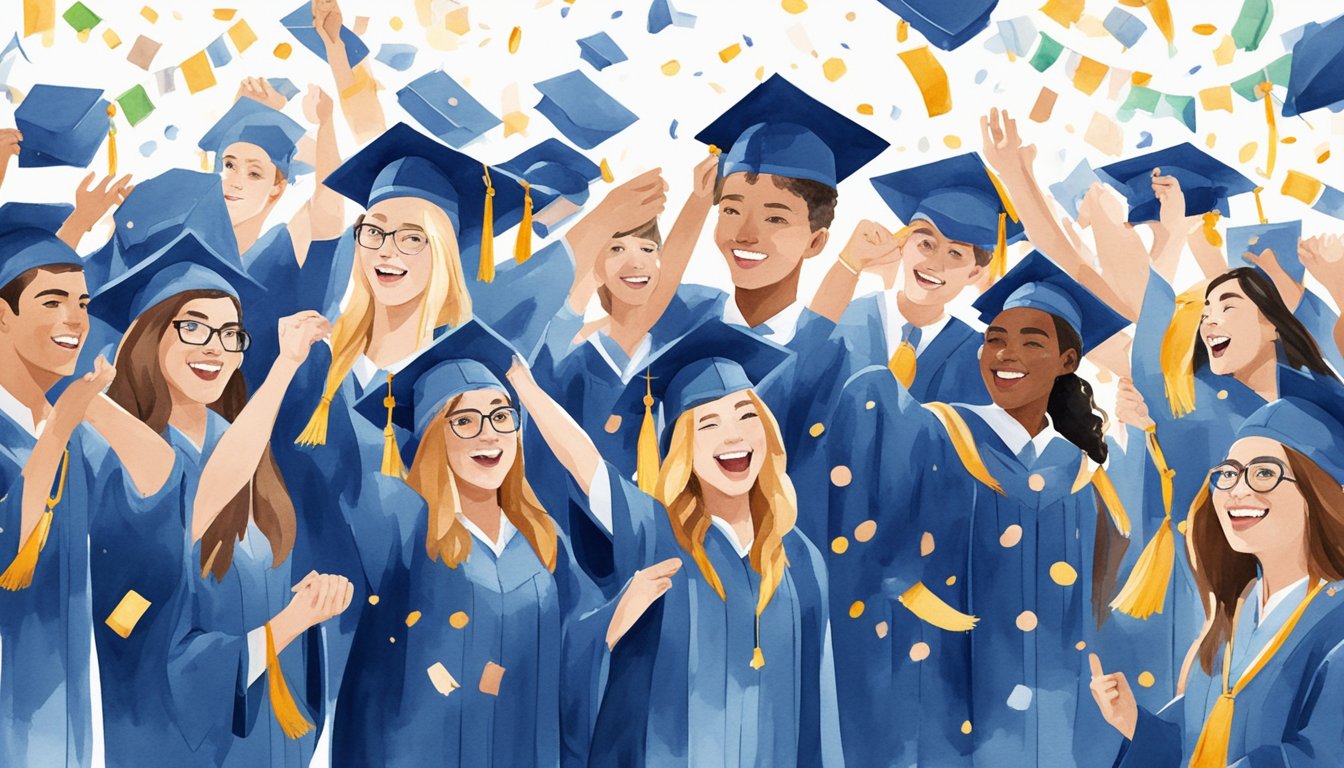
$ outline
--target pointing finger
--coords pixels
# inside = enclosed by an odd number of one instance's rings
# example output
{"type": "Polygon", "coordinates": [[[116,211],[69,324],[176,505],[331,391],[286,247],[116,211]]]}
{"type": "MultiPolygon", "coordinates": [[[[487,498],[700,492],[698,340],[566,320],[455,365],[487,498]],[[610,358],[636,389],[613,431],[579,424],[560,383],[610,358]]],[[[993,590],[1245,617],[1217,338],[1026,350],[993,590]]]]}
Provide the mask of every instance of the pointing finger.
{"type": "Polygon", "coordinates": [[[1102,666],[1099,657],[1096,653],[1089,653],[1088,657],[1091,673],[1094,678],[1102,677],[1104,674],[1102,666]]]}

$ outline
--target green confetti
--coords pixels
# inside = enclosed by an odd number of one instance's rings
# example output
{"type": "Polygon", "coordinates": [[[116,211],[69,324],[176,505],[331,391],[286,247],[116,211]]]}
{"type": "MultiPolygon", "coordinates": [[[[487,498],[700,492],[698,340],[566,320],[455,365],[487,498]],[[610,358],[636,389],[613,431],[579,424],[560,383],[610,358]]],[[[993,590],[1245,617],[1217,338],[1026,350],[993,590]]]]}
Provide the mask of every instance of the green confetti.
{"type": "Polygon", "coordinates": [[[1052,66],[1063,51],[1063,45],[1042,32],[1039,46],[1029,63],[1039,71],[1043,72],[1052,66]]]}
{"type": "Polygon", "coordinates": [[[1273,5],[1270,0],[1245,0],[1238,18],[1231,31],[1231,35],[1237,48],[1246,51],[1255,51],[1268,31],[1274,15],[1273,5]]]}
{"type": "Polygon", "coordinates": [[[98,25],[102,19],[81,2],[75,2],[63,15],[64,20],[77,32],[84,32],[90,30],[98,25]]]}
{"type": "Polygon", "coordinates": [[[1162,98],[1162,94],[1144,86],[1133,86],[1119,111],[1122,120],[1128,120],[1137,111],[1153,113],[1162,98]]]}
{"type": "Polygon", "coordinates": [[[118,96],[116,100],[128,122],[133,126],[137,125],[154,111],[155,107],[149,98],[143,86],[137,85],[118,96]]]}
{"type": "Polygon", "coordinates": [[[1153,112],[1156,117],[1170,117],[1179,120],[1192,132],[1196,130],[1196,114],[1194,97],[1168,94],[1164,94],[1153,112]]]}
{"type": "Polygon", "coordinates": [[[1272,62],[1266,67],[1236,81],[1231,84],[1233,91],[1246,100],[1254,102],[1260,100],[1260,95],[1256,92],[1256,87],[1265,80],[1267,75],[1270,82],[1276,85],[1286,87],[1288,82],[1291,71],[1292,54],[1288,53],[1272,62]]]}

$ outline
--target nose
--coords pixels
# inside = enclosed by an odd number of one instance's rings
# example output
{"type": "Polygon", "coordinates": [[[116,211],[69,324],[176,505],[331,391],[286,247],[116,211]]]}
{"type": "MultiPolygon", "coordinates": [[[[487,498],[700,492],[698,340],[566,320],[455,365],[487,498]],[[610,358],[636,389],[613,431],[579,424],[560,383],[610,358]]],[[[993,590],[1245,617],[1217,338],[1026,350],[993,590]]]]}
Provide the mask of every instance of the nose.
{"type": "Polygon", "coordinates": [[[394,258],[396,254],[394,239],[394,235],[390,233],[386,233],[382,243],[377,250],[377,255],[382,259],[386,260],[394,258]]]}
{"type": "Polygon", "coordinates": [[[758,242],[758,234],[756,225],[745,216],[740,218],[735,232],[732,238],[734,242],[742,244],[754,244],[758,242]]]}
{"type": "Polygon", "coordinates": [[[87,309],[75,305],[67,304],[62,306],[62,313],[60,316],[60,323],[73,332],[80,333],[87,327],[88,319],[87,309]]]}

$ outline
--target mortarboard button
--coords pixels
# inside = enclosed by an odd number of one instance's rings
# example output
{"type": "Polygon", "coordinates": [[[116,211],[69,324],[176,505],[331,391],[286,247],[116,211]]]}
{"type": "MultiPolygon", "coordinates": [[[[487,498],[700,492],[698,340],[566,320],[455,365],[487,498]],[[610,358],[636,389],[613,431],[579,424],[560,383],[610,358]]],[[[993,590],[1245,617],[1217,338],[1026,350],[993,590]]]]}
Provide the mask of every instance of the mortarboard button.
{"type": "Polygon", "coordinates": [[[580,71],[576,70],[535,84],[543,97],[536,107],[566,137],[582,149],[591,149],[632,125],[639,118],[595,84],[580,71]]]}
{"type": "Polygon", "coordinates": [[[19,167],[40,167],[63,166],[86,167],[91,163],[109,132],[110,126],[108,111],[110,104],[99,89],[70,87],[41,84],[34,87],[15,112],[16,127],[23,134],[22,151],[19,156],[19,167]]]}
{"type": "Polygon", "coordinates": [[[405,86],[397,94],[399,103],[421,126],[454,148],[461,148],[496,126],[502,121],[483,106],[445,72],[440,70],[427,73],[405,86]]]}
{"type": "MultiPolygon", "coordinates": [[[[314,20],[311,2],[306,2],[282,19],[282,23],[301,44],[325,61],[326,57],[326,47],[320,35],[313,25],[314,20]]],[[[369,49],[355,33],[343,25],[340,31],[340,37],[345,46],[349,63],[352,68],[357,66],[369,55],[369,49]]]]}

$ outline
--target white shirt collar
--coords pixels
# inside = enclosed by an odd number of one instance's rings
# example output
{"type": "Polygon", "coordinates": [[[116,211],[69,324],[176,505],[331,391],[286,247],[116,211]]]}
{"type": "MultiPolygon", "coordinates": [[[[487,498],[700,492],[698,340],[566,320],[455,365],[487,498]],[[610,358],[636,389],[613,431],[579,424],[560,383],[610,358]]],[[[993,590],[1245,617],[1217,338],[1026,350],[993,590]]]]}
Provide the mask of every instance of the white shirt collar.
{"type": "Polygon", "coordinates": [[[36,439],[41,433],[46,421],[34,423],[31,410],[21,403],[1,385],[0,388],[0,413],[2,413],[36,439]]]}
{"type": "Polygon", "coordinates": [[[497,558],[501,556],[518,529],[511,523],[501,509],[499,513],[500,519],[498,541],[493,541],[477,526],[463,514],[458,514],[457,519],[474,537],[489,548],[497,558]]]}
{"type": "Polygon", "coordinates": [[[652,343],[652,334],[646,334],[642,339],[631,356],[627,365],[622,369],[611,356],[606,346],[599,337],[607,335],[600,330],[589,335],[585,341],[593,346],[602,358],[619,377],[623,383],[628,383],[636,372],[642,369],[651,351],[652,343]]]}
{"type": "MultiPolygon", "coordinates": [[[[897,299],[898,289],[892,288],[881,292],[880,306],[882,311],[885,336],[888,358],[894,354],[901,341],[903,327],[907,321],[900,311],[897,299]]],[[[928,346],[946,327],[952,316],[945,311],[935,322],[920,327],[921,335],[919,343],[915,348],[916,356],[922,354],[928,346]]]]}
{"type": "Polygon", "coordinates": [[[1298,581],[1270,595],[1264,604],[1263,609],[1259,608],[1262,597],[1261,593],[1264,583],[1262,579],[1257,579],[1253,596],[1253,603],[1257,608],[1257,626],[1263,624],[1275,611],[1283,605],[1290,595],[1295,594],[1297,590],[1308,582],[1309,577],[1304,577],[1298,581]]]}
{"type": "Polygon", "coordinates": [[[968,405],[964,406],[976,414],[999,436],[1014,455],[1020,455],[1029,443],[1033,446],[1037,457],[1041,456],[1049,444],[1056,439],[1066,439],[1054,428],[1050,416],[1046,414],[1046,426],[1033,438],[1020,423],[999,406],[992,404],[987,405],[968,405]]]}
{"type": "Polygon", "coordinates": [[[351,371],[360,385],[361,390],[367,389],[370,383],[379,373],[384,371],[395,374],[418,356],[424,348],[417,350],[410,355],[388,366],[384,369],[378,367],[376,363],[362,353],[352,365],[351,371]]]}
{"type": "Polygon", "coordinates": [[[754,538],[744,543],[741,542],[734,527],[728,522],[716,516],[711,516],[711,523],[716,527],[724,534],[735,551],[739,558],[746,557],[750,552],[751,547],[754,542],[754,538]]]}
{"type": "Polygon", "coordinates": [[[731,293],[724,301],[722,318],[724,322],[754,330],[761,325],[769,326],[769,333],[757,333],[767,339],[781,345],[787,345],[793,338],[799,318],[805,306],[800,300],[796,300],[772,317],[755,327],[749,325],[731,293]]]}

